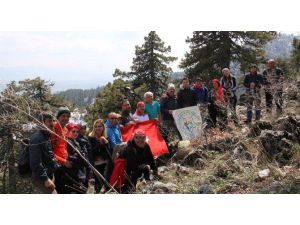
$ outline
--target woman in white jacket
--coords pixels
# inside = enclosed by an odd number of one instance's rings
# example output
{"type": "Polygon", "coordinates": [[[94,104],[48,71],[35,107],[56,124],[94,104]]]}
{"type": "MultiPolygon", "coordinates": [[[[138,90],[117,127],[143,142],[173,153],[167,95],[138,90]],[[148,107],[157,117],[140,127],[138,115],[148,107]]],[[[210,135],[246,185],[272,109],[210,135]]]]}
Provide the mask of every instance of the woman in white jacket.
{"type": "Polygon", "coordinates": [[[137,107],[136,111],[132,117],[135,122],[141,122],[148,121],[149,119],[149,117],[147,113],[145,113],[145,103],[143,102],[139,102],[137,103],[137,107]]]}

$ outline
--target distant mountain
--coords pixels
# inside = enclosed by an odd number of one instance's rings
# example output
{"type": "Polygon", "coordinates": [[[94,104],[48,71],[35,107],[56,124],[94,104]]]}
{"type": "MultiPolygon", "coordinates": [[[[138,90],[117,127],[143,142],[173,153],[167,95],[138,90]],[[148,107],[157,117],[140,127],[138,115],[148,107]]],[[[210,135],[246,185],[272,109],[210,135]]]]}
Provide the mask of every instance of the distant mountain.
{"type": "Polygon", "coordinates": [[[268,58],[275,58],[273,59],[282,58],[289,58],[291,54],[292,48],[292,43],[294,38],[296,37],[300,38],[300,36],[296,36],[292,34],[286,34],[280,33],[277,38],[273,40],[266,44],[265,48],[267,55],[268,58]]]}
{"type": "Polygon", "coordinates": [[[173,72],[171,75],[171,79],[174,80],[179,80],[183,78],[184,76],[184,72],[173,72]]]}
{"type": "Polygon", "coordinates": [[[92,89],[70,89],[63,91],[61,91],[54,94],[56,95],[64,98],[75,106],[80,108],[85,107],[91,104],[94,100],[97,94],[98,93],[103,90],[104,87],[103,86],[92,89]]]}

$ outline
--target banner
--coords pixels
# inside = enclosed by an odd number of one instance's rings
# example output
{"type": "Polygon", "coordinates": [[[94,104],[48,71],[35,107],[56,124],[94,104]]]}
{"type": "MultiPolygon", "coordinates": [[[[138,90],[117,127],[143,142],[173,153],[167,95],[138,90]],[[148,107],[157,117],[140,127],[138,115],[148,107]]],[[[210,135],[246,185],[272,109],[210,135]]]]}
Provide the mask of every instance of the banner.
{"type": "Polygon", "coordinates": [[[192,106],[194,107],[189,107],[176,110],[173,111],[173,115],[177,128],[179,131],[183,140],[190,140],[195,139],[201,137],[203,131],[202,128],[202,120],[200,111],[198,106],[192,106]]]}
{"type": "Polygon", "coordinates": [[[151,149],[153,156],[159,156],[163,154],[168,153],[168,149],[167,145],[165,141],[160,133],[156,120],[151,120],[143,122],[132,125],[126,126],[121,130],[123,141],[128,141],[132,139],[134,134],[135,130],[140,129],[144,130],[146,134],[146,141],[149,145],[151,149]]]}

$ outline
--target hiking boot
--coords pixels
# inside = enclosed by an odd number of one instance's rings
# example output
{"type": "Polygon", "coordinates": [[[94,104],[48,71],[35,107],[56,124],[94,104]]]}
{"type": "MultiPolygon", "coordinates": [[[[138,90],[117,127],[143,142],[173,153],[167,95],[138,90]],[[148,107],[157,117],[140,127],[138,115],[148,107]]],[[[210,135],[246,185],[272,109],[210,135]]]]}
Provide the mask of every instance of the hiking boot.
{"type": "Polygon", "coordinates": [[[247,117],[246,124],[248,124],[252,122],[252,115],[253,115],[252,111],[247,111],[247,117]]]}
{"type": "Polygon", "coordinates": [[[261,110],[256,110],[256,121],[259,121],[261,117],[261,110]]]}

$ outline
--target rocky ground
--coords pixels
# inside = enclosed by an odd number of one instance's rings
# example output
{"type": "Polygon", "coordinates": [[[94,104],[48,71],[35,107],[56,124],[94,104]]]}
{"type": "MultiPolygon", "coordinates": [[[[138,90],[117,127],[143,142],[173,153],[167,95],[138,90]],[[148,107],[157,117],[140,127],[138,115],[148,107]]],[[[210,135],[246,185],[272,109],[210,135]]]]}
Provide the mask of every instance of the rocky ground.
{"type": "Polygon", "coordinates": [[[236,126],[231,122],[229,127],[224,133],[217,129],[208,130],[206,136],[192,143],[186,142],[181,142],[176,145],[177,152],[173,157],[158,159],[159,169],[162,179],[146,182],[141,180],[137,186],[137,193],[197,193],[201,194],[226,193],[300,193],[300,81],[295,81],[286,86],[284,98],[286,103],[284,112],[280,115],[274,115],[267,117],[265,112],[261,112],[264,116],[260,122],[254,122],[250,125],[244,124],[246,109],[244,106],[238,106],[238,113],[240,116],[240,125],[236,126]]]}

